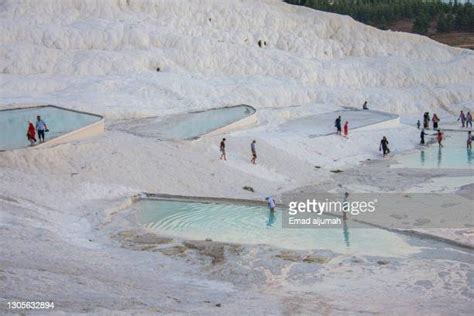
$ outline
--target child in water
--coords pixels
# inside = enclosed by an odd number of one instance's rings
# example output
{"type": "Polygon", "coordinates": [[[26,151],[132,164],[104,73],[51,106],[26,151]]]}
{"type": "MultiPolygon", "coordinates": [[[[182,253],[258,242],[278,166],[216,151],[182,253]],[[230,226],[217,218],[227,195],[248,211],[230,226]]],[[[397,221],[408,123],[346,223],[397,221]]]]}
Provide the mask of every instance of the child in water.
{"type": "Polygon", "coordinates": [[[438,129],[437,135],[437,139],[439,146],[439,148],[442,148],[443,147],[442,143],[443,137],[443,132],[442,134],[441,130],[438,129]]]}

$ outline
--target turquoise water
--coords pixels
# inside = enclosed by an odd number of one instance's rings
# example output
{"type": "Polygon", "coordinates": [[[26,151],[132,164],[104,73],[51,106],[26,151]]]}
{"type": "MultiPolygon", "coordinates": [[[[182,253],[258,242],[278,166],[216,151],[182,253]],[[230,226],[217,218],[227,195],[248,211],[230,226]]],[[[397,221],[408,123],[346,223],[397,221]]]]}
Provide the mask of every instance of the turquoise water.
{"type": "Polygon", "coordinates": [[[397,116],[389,113],[367,110],[351,110],[343,110],[326,113],[322,113],[305,117],[290,120],[280,125],[279,128],[281,131],[294,133],[298,135],[310,137],[310,138],[332,134],[336,133],[336,129],[334,125],[337,117],[341,115],[342,127],[347,120],[349,123],[349,132],[354,129],[379,123],[397,118],[397,116]]]}
{"type": "Polygon", "coordinates": [[[240,106],[228,107],[198,112],[194,112],[163,117],[132,120],[125,121],[115,125],[114,127],[140,136],[161,138],[162,139],[169,139],[188,140],[197,138],[203,135],[228,125],[256,113],[254,109],[245,105],[240,106]]]}
{"type": "Polygon", "coordinates": [[[38,107],[36,108],[31,108],[19,109],[0,111],[0,124],[2,131],[0,134],[0,150],[7,150],[20,148],[30,146],[26,137],[26,133],[28,125],[28,121],[32,121],[35,126],[36,116],[39,114],[48,127],[49,131],[45,136],[45,140],[51,139],[72,131],[83,127],[100,120],[100,117],[61,109],[53,107],[38,107]]]}
{"type": "Polygon", "coordinates": [[[282,248],[299,250],[320,249],[327,249],[341,253],[354,253],[370,255],[391,256],[404,256],[418,251],[406,242],[406,237],[383,230],[358,224],[358,228],[351,229],[352,224],[349,220],[343,227],[335,228],[311,228],[307,229],[291,228],[282,228],[282,217],[281,210],[276,211],[273,215],[264,207],[229,204],[154,200],[141,200],[134,205],[135,210],[140,224],[161,234],[189,239],[202,240],[210,238],[214,241],[248,244],[266,244],[282,248]]]}
{"type": "Polygon", "coordinates": [[[474,162],[474,155],[473,151],[466,148],[467,132],[448,132],[444,141],[443,142],[443,148],[439,148],[437,143],[426,147],[418,152],[400,156],[396,159],[399,164],[393,166],[395,167],[418,168],[450,168],[469,169],[473,168],[474,162]]]}

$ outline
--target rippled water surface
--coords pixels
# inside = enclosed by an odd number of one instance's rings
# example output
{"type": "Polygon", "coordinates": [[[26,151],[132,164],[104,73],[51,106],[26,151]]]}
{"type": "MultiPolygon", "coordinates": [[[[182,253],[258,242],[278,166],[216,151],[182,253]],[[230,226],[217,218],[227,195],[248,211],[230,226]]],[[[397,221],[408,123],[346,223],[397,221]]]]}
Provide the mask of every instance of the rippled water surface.
{"type": "Polygon", "coordinates": [[[296,229],[282,228],[281,215],[282,210],[278,210],[272,215],[265,207],[228,204],[173,201],[163,200],[142,200],[134,205],[139,223],[162,234],[191,239],[203,240],[207,238],[217,241],[247,244],[266,244],[284,248],[301,250],[310,249],[329,249],[337,252],[389,256],[402,256],[418,251],[406,242],[406,237],[380,229],[369,227],[351,229],[351,224],[349,220],[343,227],[335,228],[322,228],[296,229]]]}

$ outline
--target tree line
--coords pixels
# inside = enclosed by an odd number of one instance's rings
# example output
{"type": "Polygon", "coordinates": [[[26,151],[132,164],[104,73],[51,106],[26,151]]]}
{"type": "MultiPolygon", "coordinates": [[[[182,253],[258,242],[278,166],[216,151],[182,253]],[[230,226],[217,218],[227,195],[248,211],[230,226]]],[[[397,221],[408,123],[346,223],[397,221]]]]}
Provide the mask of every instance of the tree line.
{"type": "Polygon", "coordinates": [[[460,3],[455,0],[447,3],[436,0],[285,0],[285,2],[292,4],[306,6],[318,10],[348,15],[360,22],[377,27],[381,29],[387,29],[396,22],[401,20],[408,19],[413,21],[413,32],[420,34],[427,34],[430,27],[435,26],[437,31],[441,33],[455,31],[470,32],[474,32],[474,6],[471,2],[460,3]]]}

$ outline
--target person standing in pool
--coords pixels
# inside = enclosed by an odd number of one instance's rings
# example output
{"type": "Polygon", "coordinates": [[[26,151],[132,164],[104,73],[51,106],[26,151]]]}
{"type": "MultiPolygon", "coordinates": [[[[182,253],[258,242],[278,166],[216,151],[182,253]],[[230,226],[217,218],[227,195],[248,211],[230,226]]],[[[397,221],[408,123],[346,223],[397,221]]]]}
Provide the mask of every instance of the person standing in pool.
{"type": "Polygon", "coordinates": [[[463,111],[461,109],[460,114],[457,120],[457,121],[461,121],[462,127],[463,129],[465,126],[466,117],[463,111]]]}
{"type": "Polygon", "coordinates": [[[256,152],[256,140],[253,140],[251,144],[251,152],[252,154],[251,163],[256,164],[257,155],[256,152]]]}
{"type": "Polygon", "coordinates": [[[221,153],[220,160],[226,160],[226,156],[225,145],[226,138],[223,138],[220,143],[220,151],[221,153]]]}
{"type": "Polygon", "coordinates": [[[434,130],[438,129],[438,124],[440,120],[436,113],[434,113],[432,118],[433,128],[434,130]]]}
{"type": "Polygon", "coordinates": [[[389,142],[385,136],[384,135],[380,143],[379,150],[383,152],[383,156],[385,157],[386,155],[390,153],[390,149],[388,147],[389,142]]]}
{"type": "Polygon", "coordinates": [[[30,143],[31,147],[32,146],[36,143],[36,131],[34,126],[32,122],[30,121],[28,122],[27,135],[26,133],[27,138],[30,143]]]}
{"type": "Polygon", "coordinates": [[[473,120],[472,116],[470,112],[467,112],[466,117],[466,127],[471,127],[472,129],[472,120],[473,120]]]}
{"type": "Polygon", "coordinates": [[[37,116],[36,127],[37,132],[38,136],[40,142],[44,142],[45,134],[46,131],[48,131],[47,126],[40,116],[37,116]]]}
{"type": "Polygon", "coordinates": [[[341,129],[342,131],[341,124],[342,124],[341,121],[341,116],[339,116],[335,121],[335,126],[337,130],[337,134],[340,135],[341,135],[341,129]]]}
{"type": "Polygon", "coordinates": [[[343,126],[343,131],[344,137],[348,137],[348,131],[349,127],[348,125],[348,121],[345,121],[344,128],[343,126]]]}
{"type": "Polygon", "coordinates": [[[473,138],[471,134],[471,131],[468,131],[467,144],[467,149],[470,150],[472,149],[472,142],[473,138]]]}
{"type": "Polygon", "coordinates": [[[420,133],[420,144],[423,145],[425,144],[425,132],[423,128],[420,133]]]}
{"type": "Polygon", "coordinates": [[[443,134],[440,129],[438,129],[437,134],[437,139],[439,146],[439,148],[442,148],[443,147],[442,143],[443,139],[443,134]]]}
{"type": "Polygon", "coordinates": [[[272,214],[275,210],[276,204],[274,200],[271,196],[267,197],[266,198],[267,204],[270,211],[272,214]]]}

